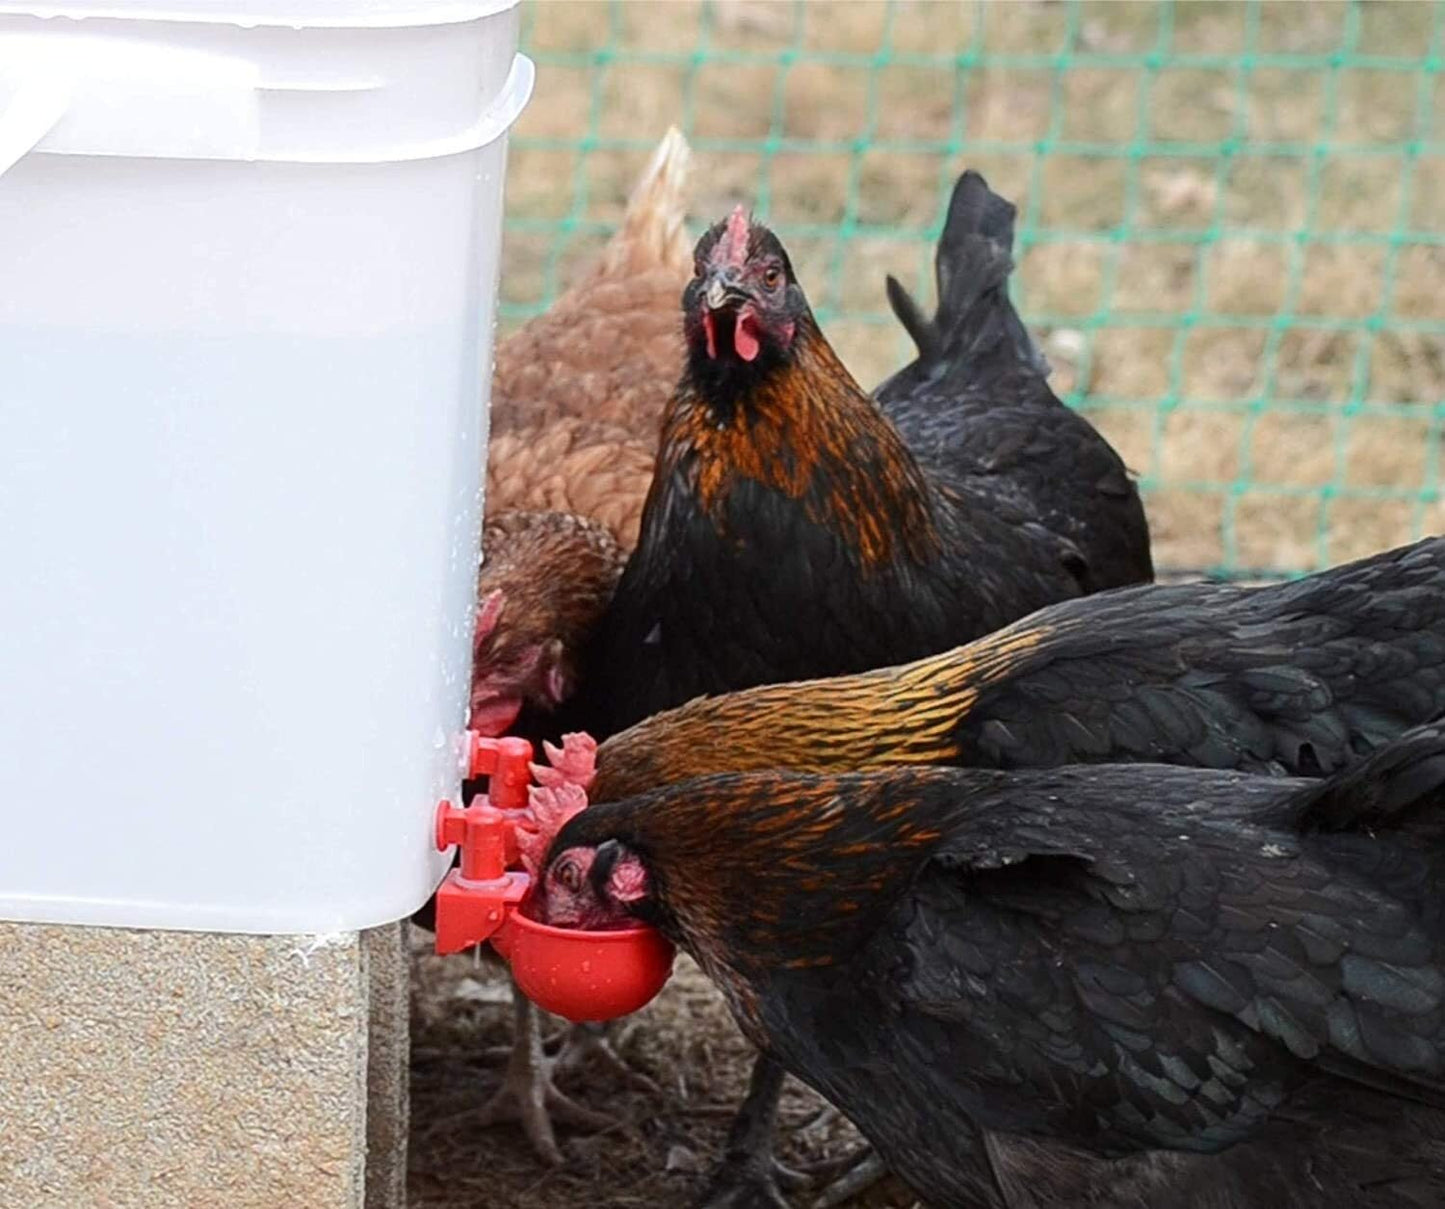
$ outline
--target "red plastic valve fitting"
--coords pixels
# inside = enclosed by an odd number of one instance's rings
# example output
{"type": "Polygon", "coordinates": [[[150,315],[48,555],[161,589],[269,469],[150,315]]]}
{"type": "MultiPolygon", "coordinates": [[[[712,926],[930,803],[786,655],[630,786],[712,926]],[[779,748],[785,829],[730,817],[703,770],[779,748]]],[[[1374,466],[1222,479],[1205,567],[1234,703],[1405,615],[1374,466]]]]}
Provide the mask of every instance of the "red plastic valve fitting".
{"type": "Polygon", "coordinates": [[[508,915],[526,894],[531,880],[526,872],[506,869],[510,857],[515,860],[514,822],[479,795],[470,807],[463,809],[443,800],[436,814],[436,840],[439,851],[458,843],[461,851],[461,866],[450,871],[437,890],[435,916],[436,952],[455,953],[490,939],[505,923],[508,915]]]}
{"type": "Polygon", "coordinates": [[[436,950],[440,953],[457,952],[490,939],[505,923],[530,886],[526,872],[509,868],[519,860],[515,833],[520,810],[526,806],[532,748],[526,740],[514,737],[495,739],[469,732],[468,776],[489,776],[488,794],[476,797],[465,809],[444,800],[438,807],[435,823],[435,841],[439,851],[458,844],[461,864],[449,873],[436,893],[436,950]]]}
{"type": "Polygon", "coordinates": [[[464,809],[444,800],[437,809],[434,838],[440,851],[456,843],[460,848],[460,865],[449,873],[436,893],[435,951],[452,954],[489,940],[510,965],[521,992],[546,1009],[572,1020],[606,1020],[636,1010],[655,996],[670,974],[674,947],[655,930],[640,925],[606,933],[556,928],[526,918],[517,908],[531,887],[528,873],[510,867],[518,863],[517,828],[525,825],[523,813],[530,783],[531,745],[518,737],[492,738],[469,734],[468,776],[489,776],[489,790],[464,809]]]}
{"type": "Polygon", "coordinates": [[[531,777],[530,769],[533,753],[532,745],[524,739],[513,737],[495,738],[483,736],[475,732],[469,732],[468,777],[489,776],[488,798],[492,805],[503,811],[526,808],[531,777]]]}

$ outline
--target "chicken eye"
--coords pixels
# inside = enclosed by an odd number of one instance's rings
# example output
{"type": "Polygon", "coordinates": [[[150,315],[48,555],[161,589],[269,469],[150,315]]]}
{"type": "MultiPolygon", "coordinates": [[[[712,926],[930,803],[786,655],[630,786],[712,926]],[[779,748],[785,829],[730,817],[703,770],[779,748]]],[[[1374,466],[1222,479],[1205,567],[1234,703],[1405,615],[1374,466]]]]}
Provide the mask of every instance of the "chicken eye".
{"type": "Polygon", "coordinates": [[[555,872],[555,876],[562,886],[570,892],[575,893],[581,889],[582,881],[582,873],[580,867],[576,861],[569,859],[560,862],[555,872]]]}
{"type": "Polygon", "coordinates": [[[775,289],[781,281],[782,276],[782,272],[779,266],[775,265],[771,265],[764,271],[763,278],[764,285],[769,289],[775,289]]]}

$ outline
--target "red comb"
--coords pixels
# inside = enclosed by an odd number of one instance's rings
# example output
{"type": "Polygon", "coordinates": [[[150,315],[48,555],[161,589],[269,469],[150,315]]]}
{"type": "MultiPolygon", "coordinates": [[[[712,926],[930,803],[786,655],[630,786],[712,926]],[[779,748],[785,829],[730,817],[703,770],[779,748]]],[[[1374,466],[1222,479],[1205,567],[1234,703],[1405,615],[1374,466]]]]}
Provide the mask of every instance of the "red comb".
{"type": "Polygon", "coordinates": [[[543,745],[548,764],[530,763],[530,771],[537,784],[529,790],[529,807],[535,831],[518,830],[518,850],[523,863],[535,880],[555,836],[568,821],[588,804],[586,790],[595,776],[596,741],[584,731],[564,734],[561,748],[545,741],[543,745]]]}
{"type": "Polygon", "coordinates": [[[499,588],[493,588],[483,599],[477,611],[477,626],[471,639],[471,652],[474,658],[482,650],[501,619],[501,610],[507,607],[507,594],[499,588]]]}
{"type": "Polygon", "coordinates": [[[535,832],[519,827],[516,833],[518,853],[523,865],[531,876],[535,885],[549,849],[556,836],[568,821],[588,805],[585,789],[575,784],[563,784],[556,787],[534,786],[529,791],[529,810],[534,820],[535,832]]]}
{"type": "Polygon", "coordinates": [[[585,732],[575,732],[564,735],[561,749],[544,740],[543,747],[548,763],[544,764],[533,762],[530,767],[533,778],[540,786],[555,787],[565,784],[573,784],[585,789],[589,787],[595,775],[596,741],[585,732]]]}
{"type": "Polygon", "coordinates": [[[497,626],[505,606],[505,595],[502,589],[494,589],[484,599],[477,615],[474,637],[474,651],[479,650],[497,626]]]}
{"type": "Polygon", "coordinates": [[[748,218],[743,206],[738,204],[728,218],[724,236],[724,262],[739,267],[745,262],[750,228],[748,218]]]}

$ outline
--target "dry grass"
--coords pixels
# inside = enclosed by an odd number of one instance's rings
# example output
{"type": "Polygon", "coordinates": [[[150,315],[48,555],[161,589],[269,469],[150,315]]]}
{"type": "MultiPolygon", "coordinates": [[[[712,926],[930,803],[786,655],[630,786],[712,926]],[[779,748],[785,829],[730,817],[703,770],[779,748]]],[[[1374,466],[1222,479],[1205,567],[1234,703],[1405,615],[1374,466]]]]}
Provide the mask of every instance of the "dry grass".
{"type": "MultiPolygon", "coordinates": [[[[1390,318],[1445,321],[1445,247],[1402,246],[1387,300],[1383,248],[1284,242],[1308,220],[1321,233],[1389,231],[1401,209],[1402,157],[1325,155],[1312,182],[1312,157],[1250,154],[1247,145],[1223,174],[1210,159],[1148,154],[1136,161],[1015,150],[958,156],[874,147],[859,154],[698,151],[693,216],[700,225],[769,184],[769,206],[833,342],[858,377],[869,385],[893,371],[910,350],[883,307],[883,273],[928,287],[932,250],[926,241],[953,177],[965,162],[982,170],[1042,235],[1021,256],[1016,289],[1055,367],[1055,388],[1082,403],[1143,479],[1160,566],[1309,569],[1445,528],[1441,503],[1351,497],[1352,489],[1434,490],[1439,432],[1433,415],[1445,397],[1445,337],[1391,330],[1390,318]],[[1378,331],[1342,333],[1292,326],[1274,334],[1256,325],[1285,309],[1303,317],[1384,317],[1378,331]],[[1156,320],[1193,311],[1235,319],[1170,331],[1156,320]],[[1201,245],[1189,236],[1216,223],[1252,233],[1201,245]],[[889,230],[844,241],[831,230],[845,218],[889,230]],[[1155,239],[1098,242],[1093,237],[1122,223],[1155,239]],[[1384,409],[1351,410],[1351,396],[1384,409]]],[[[749,1059],[716,996],[689,964],[639,1020],[629,1053],[665,1085],[661,1102],[596,1078],[573,1088],[586,1102],[615,1110],[618,1127],[600,1138],[570,1137],[566,1169],[543,1171],[513,1128],[478,1133],[465,1119],[496,1083],[478,1051],[506,1040],[510,1016],[496,976],[461,959],[421,959],[416,990],[416,1104],[411,1203],[419,1209],[681,1206],[719,1145],[749,1059]]],[[[779,83],[779,66],[703,63],[694,76],[693,136],[704,139],[944,140],[953,137],[1031,142],[1050,135],[1055,79],[1048,69],[987,67],[960,77],[939,68],[889,65],[876,72],[876,127],[867,130],[866,69],[800,62],[779,83]]],[[[580,229],[508,232],[502,292],[514,315],[543,304],[583,264],[604,235],[588,225],[614,223],[647,150],[535,149],[527,139],[576,140],[587,131],[596,87],[598,138],[652,141],[681,116],[689,78],[682,68],[613,62],[542,66],[536,95],[519,128],[508,183],[509,214],[532,220],[578,220],[580,229]]],[[[1251,140],[1310,142],[1320,136],[1328,102],[1325,74],[1260,66],[1241,87],[1233,72],[1163,66],[1146,99],[1142,72],[1082,66],[1061,78],[1058,138],[1099,143],[1223,138],[1244,121],[1251,140]]],[[[981,43],[989,52],[1055,52],[1065,44],[1066,6],[1028,1],[998,6],[901,2],[891,28],[895,50],[926,52],[981,43]]],[[[1336,139],[1345,144],[1445,137],[1445,77],[1423,99],[1431,130],[1416,130],[1416,75],[1346,69],[1336,96],[1336,139]]],[[[1345,23],[1340,3],[1265,3],[1260,10],[1258,50],[1296,54],[1333,52],[1345,23]]],[[[792,5],[722,0],[711,8],[712,47],[779,51],[793,40],[792,5]]],[[[881,3],[815,3],[805,9],[802,47],[875,53],[886,23],[881,3]]],[[[628,4],[617,12],[619,48],[673,50],[696,44],[699,3],[628,4]]],[[[608,6],[544,2],[530,17],[533,49],[582,53],[610,44],[608,6]]],[[[1079,48],[1112,53],[1151,49],[1158,29],[1154,5],[1084,3],[1079,48]]],[[[1431,5],[1378,3],[1362,9],[1359,51],[1420,58],[1429,46],[1431,5]]],[[[1245,10],[1228,3],[1177,3],[1173,47],[1184,52],[1239,53],[1245,45],[1245,10]]],[[[1445,155],[1419,160],[1405,223],[1414,230],[1445,231],[1445,155]]],[[[799,1160],[849,1147],[847,1129],[788,1131],[787,1154],[799,1160]]],[[[817,1099],[795,1088],[784,1113],[793,1127],[816,1111],[817,1099]]],[[[907,1206],[912,1200],[893,1187],[865,1204],[907,1206]]]]}

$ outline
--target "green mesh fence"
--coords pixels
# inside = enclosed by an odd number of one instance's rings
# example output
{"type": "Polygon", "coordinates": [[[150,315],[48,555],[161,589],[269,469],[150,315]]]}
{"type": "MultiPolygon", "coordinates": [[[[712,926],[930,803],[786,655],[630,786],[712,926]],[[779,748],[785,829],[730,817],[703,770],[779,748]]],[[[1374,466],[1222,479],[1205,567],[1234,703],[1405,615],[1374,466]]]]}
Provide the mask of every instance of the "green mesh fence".
{"type": "Polygon", "coordinates": [[[781,234],[830,338],[866,386],[898,366],[911,350],[884,302],[883,273],[890,270],[931,298],[932,253],[948,192],[962,166],[978,166],[1020,209],[1015,297],[1054,366],[1054,388],[1106,431],[1142,479],[1161,568],[1248,578],[1294,574],[1444,529],[1439,454],[1445,383],[1445,4],[1159,3],[551,3],[524,9],[523,45],[540,66],[537,96],[513,139],[502,316],[511,323],[542,310],[616,223],[632,179],[668,123],[680,124],[696,151],[693,219],[699,228],[744,199],[781,234]]]}

